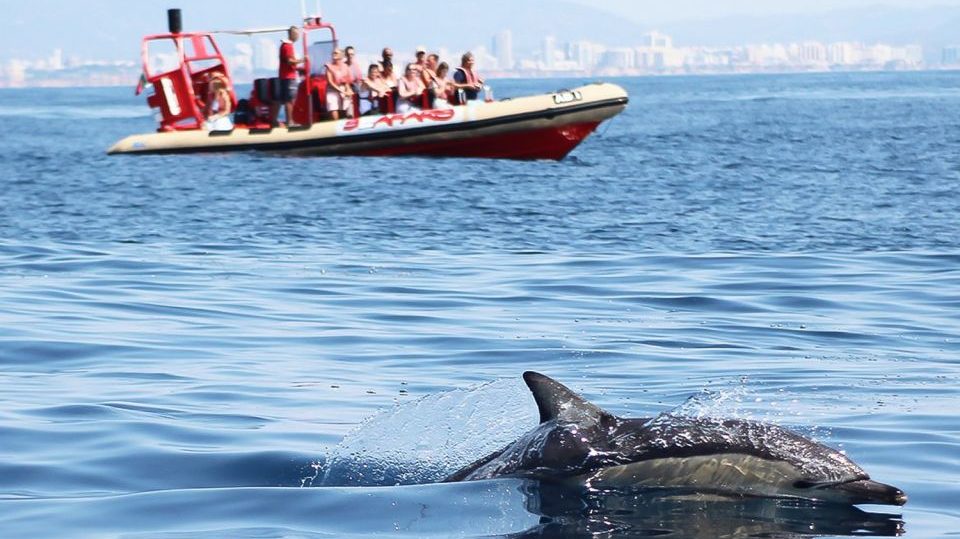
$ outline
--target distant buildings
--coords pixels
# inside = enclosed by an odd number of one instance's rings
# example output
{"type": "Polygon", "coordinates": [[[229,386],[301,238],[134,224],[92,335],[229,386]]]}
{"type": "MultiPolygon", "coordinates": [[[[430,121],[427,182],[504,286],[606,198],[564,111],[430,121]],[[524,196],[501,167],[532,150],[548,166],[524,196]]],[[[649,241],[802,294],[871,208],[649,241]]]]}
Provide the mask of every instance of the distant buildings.
{"type": "MultiPolygon", "coordinates": [[[[886,44],[867,44],[852,42],[823,43],[816,41],[746,45],[727,47],[677,47],[669,35],[654,31],[638,36],[638,44],[632,47],[618,47],[582,40],[560,44],[554,36],[546,36],[531,57],[519,57],[510,62],[511,68],[501,60],[483,67],[487,69],[496,68],[499,76],[546,76],[601,75],[605,76],[657,74],[770,72],[850,70],[917,69],[925,67],[922,48],[918,45],[894,46],[886,44]]],[[[944,52],[944,64],[960,64],[960,47],[944,52]]],[[[503,41],[502,33],[494,37],[495,52],[503,41]]]]}
{"type": "Polygon", "coordinates": [[[65,59],[62,50],[56,49],[47,57],[36,60],[10,59],[0,64],[0,87],[30,87],[45,86],[56,87],[136,85],[138,75],[137,64],[131,61],[82,60],[75,58],[65,59]]]}
{"type": "Polygon", "coordinates": [[[651,71],[655,71],[679,68],[684,62],[684,56],[682,51],[673,47],[672,37],[656,32],[651,32],[641,36],[641,44],[634,49],[635,60],[634,65],[639,69],[651,71]]]}
{"type": "Polygon", "coordinates": [[[497,62],[497,67],[502,70],[512,70],[515,64],[514,60],[513,41],[512,32],[509,30],[504,30],[494,35],[492,46],[492,52],[497,62]]]}
{"type": "Polygon", "coordinates": [[[602,70],[610,70],[616,72],[627,71],[635,68],[636,61],[636,55],[633,49],[626,47],[611,47],[601,54],[598,67],[602,70]]]}
{"type": "MultiPolygon", "coordinates": [[[[625,76],[659,74],[784,72],[922,69],[926,67],[923,48],[918,45],[897,46],[883,43],[867,44],[849,41],[826,43],[815,41],[751,44],[726,47],[677,46],[669,35],[655,31],[638,35],[636,43],[631,46],[612,46],[587,40],[563,41],[556,36],[543,36],[535,50],[524,52],[516,49],[512,30],[505,29],[493,35],[489,48],[481,45],[472,48],[480,70],[488,76],[499,77],[625,76]]],[[[0,87],[135,84],[140,74],[139,62],[108,62],[65,57],[62,50],[54,50],[47,56],[36,60],[8,59],[0,61],[0,87]]],[[[276,73],[279,63],[279,43],[276,39],[260,38],[237,44],[225,52],[234,73],[242,79],[276,73]]],[[[179,64],[174,50],[153,53],[150,59],[152,69],[159,71],[172,69],[179,64]]],[[[943,48],[940,67],[960,69],[960,45],[943,48]]],[[[453,68],[459,65],[460,53],[441,46],[435,49],[453,68]]],[[[362,51],[358,58],[362,65],[378,60],[380,51],[362,51]]]]}
{"type": "Polygon", "coordinates": [[[589,70],[593,66],[598,64],[601,56],[605,51],[607,47],[587,41],[568,42],[566,49],[566,55],[574,65],[576,70],[583,71],[589,70]]]}
{"type": "Polygon", "coordinates": [[[943,49],[941,62],[945,66],[955,67],[960,66],[960,46],[948,46],[943,49]]]}
{"type": "Polygon", "coordinates": [[[557,55],[559,51],[556,47],[556,38],[553,36],[546,36],[543,40],[542,44],[541,57],[542,61],[541,66],[543,70],[550,71],[556,69],[557,55]]]}
{"type": "Polygon", "coordinates": [[[857,44],[846,42],[838,42],[830,45],[827,51],[827,63],[834,65],[852,65],[857,60],[857,44]]]}

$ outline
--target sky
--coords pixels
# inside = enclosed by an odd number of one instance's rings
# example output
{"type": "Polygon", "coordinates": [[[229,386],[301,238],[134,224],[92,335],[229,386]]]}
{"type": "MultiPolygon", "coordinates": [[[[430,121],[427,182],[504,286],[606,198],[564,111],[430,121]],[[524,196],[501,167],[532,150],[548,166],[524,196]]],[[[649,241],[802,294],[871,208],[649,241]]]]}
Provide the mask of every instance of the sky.
{"type": "MultiPolygon", "coordinates": [[[[355,0],[325,0],[321,2],[325,17],[334,21],[348,42],[372,50],[388,44],[398,48],[447,45],[455,50],[489,44],[491,36],[502,29],[511,28],[518,53],[535,48],[544,35],[555,34],[558,40],[591,39],[611,45],[634,45],[645,30],[658,29],[676,33],[677,42],[691,45],[742,44],[781,37],[785,39],[914,39],[937,32],[944,37],[932,42],[935,46],[952,39],[952,26],[937,27],[937,5],[960,14],[960,0],[480,0],[476,2],[452,2],[448,0],[405,0],[401,3],[362,3],[355,0]],[[927,11],[922,21],[911,23],[893,11],[875,21],[868,19],[878,6],[927,11]],[[822,14],[861,9],[832,18],[822,14]],[[738,19],[752,20],[753,24],[735,25],[738,19]],[[724,21],[723,25],[702,24],[715,19],[724,21]],[[885,29],[870,35],[869,26],[885,29]],[[724,26],[725,33],[715,32],[717,26],[724,26]],[[442,14],[454,14],[448,21],[442,14]]],[[[243,28],[292,24],[300,18],[300,0],[0,0],[0,61],[12,58],[34,59],[47,56],[55,48],[62,48],[66,57],[136,60],[141,35],[166,31],[165,11],[169,7],[183,7],[187,29],[243,28]]],[[[306,0],[312,11],[315,0],[306,0]]]]}
{"type": "Polygon", "coordinates": [[[869,8],[877,5],[912,8],[960,5],[960,0],[668,0],[573,0],[578,3],[596,7],[626,16],[634,20],[659,23],[708,18],[725,18],[729,16],[762,16],[784,14],[811,14],[857,8],[869,8]]]}

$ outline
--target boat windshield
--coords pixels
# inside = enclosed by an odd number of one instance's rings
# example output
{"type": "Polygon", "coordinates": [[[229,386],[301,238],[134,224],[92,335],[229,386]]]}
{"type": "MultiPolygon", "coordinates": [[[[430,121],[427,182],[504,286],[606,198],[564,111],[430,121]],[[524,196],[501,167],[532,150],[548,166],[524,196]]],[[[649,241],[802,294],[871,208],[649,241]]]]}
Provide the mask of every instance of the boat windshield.
{"type": "Polygon", "coordinates": [[[333,40],[327,40],[325,41],[316,41],[310,44],[308,48],[312,76],[324,76],[326,72],[326,64],[331,62],[332,54],[338,43],[333,40]]]}

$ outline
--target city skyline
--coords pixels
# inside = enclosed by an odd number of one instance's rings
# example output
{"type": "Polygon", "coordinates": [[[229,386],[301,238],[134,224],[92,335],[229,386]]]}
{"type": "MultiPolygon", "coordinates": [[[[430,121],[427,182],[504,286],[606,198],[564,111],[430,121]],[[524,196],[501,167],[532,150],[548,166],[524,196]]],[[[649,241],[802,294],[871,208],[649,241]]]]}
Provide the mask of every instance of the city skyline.
{"type": "MultiPolygon", "coordinates": [[[[628,46],[638,33],[656,29],[672,35],[680,42],[706,46],[726,46],[754,42],[786,42],[798,40],[888,42],[922,38],[929,50],[958,43],[956,27],[960,26],[960,5],[928,0],[810,0],[804,3],[733,0],[720,5],[702,0],[676,0],[668,4],[639,0],[526,0],[515,2],[488,0],[481,5],[453,5],[435,0],[410,0],[408,10],[388,6],[370,13],[357,10],[354,3],[346,0],[325,0],[320,3],[324,16],[338,25],[342,37],[363,49],[375,49],[389,44],[401,50],[428,41],[460,49],[484,42],[499,29],[512,29],[515,49],[522,54],[539,47],[542,36],[554,34],[569,40],[584,39],[603,40],[613,46],[628,46]],[[446,13],[451,21],[470,20],[469,25],[437,24],[422,13],[446,13]]],[[[67,55],[108,60],[135,60],[140,36],[165,30],[165,10],[176,5],[168,0],[143,0],[133,3],[116,0],[90,0],[80,3],[67,3],[57,0],[35,0],[29,4],[13,4],[5,10],[4,32],[0,32],[0,61],[15,58],[35,60],[60,47],[67,55]]],[[[212,0],[183,7],[186,29],[213,29],[279,26],[296,22],[301,16],[299,0],[275,2],[268,13],[254,0],[212,0]]],[[[315,1],[305,0],[311,11],[315,1]]]]}
{"type": "MultiPolygon", "coordinates": [[[[398,52],[423,45],[439,53],[454,66],[463,50],[473,50],[481,68],[498,76],[602,76],[698,73],[810,71],[838,69],[922,69],[957,65],[960,35],[952,26],[933,39],[928,31],[909,32],[909,27],[921,28],[942,11],[944,24],[960,17],[960,6],[945,10],[936,8],[889,12],[879,8],[868,8],[863,17],[852,17],[850,12],[831,11],[820,24],[806,24],[807,30],[795,31],[786,26],[772,35],[785,35],[784,39],[766,39],[772,34],[751,30],[748,24],[735,39],[710,38],[706,32],[690,32],[698,24],[661,27],[611,18],[610,11],[628,12],[632,4],[614,0],[599,2],[608,11],[577,7],[581,0],[561,1],[554,4],[575,10],[581,24],[569,25],[561,14],[541,12],[541,0],[529,0],[520,4],[511,23],[498,26],[480,21],[467,32],[451,33],[434,32],[414,33],[402,29],[392,34],[378,29],[373,40],[354,26],[355,22],[337,1],[323,2],[324,13],[337,23],[343,45],[356,44],[364,63],[376,59],[381,45],[391,45],[398,52]],[[894,33],[865,31],[858,21],[869,18],[867,29],[883,26],[878,22],[902,13],[912,14],[912,23],[894,33]],[[603,22],[611,25],[610,31],[598,34],[586,30],[603,22]]],[[[114,46],[106,57],[84,52],[82,48],[58,45],[59,41],[47,40],[51,48],[33,45],[29,55],[0,57],[0,86],[90,84],[123,84],[139,75],[139,37],[124,46],[114,46]]],[[[275,70],[278,36],[241,38],[223,37],[222,45],[236,74],[244,76],[275,70]]],[[[162,32],[166,21],[159,0],[145,0],[141,9],[135,12],[137,23],[153,32],[162,32]]],[[[191,6],[185,13],[188,28],[209,28],[209,14],[199,6],[191,6]]],[[[734,14],[757,5],[749,0],[734,1],[724,13],[734,14]]],[[[299,1],[295,9],[277,9],[286,17],[297,16],[299,1]]],[[[866,2],[847,0],[837,4],[847,8],[866,2]]],[[[681,0],[675,7],[691,6],[699,0],[681,0]]],[[[786,25],[797,22],[788,17],[772,19],[786,25]]],[[[757,8],[758,17],[776,8],[757,8]]],[[[706,9],[700,15],[715,15],[718,11],[706,9]]],[[[14,10],[14,21],[22,22],[19,14],[14,10]]],[[[664,18],[669,11],[663,9],[657,17],[664,18]]],[[[99,4],[111,4],[114,0],[101,0],[99,4]]]]}
{"type": "MultiPolygon", "coordinates": [[[[672,36],[656,31],[646,32],[639,37],[636,45],[630,47],[612,46],[588,40],[561,40],[556,36],[544,36],[538,50],[526,54],[518,53],[513,49],[513,35],[510,29],[503,29],[491,36],[489,47],[483,44],[473,48],[479,69],[495,77],[625,76],[736,73],[774,73],[849,70],[915,70],[927,68],[960,68],[960,46],[945,47],[940,54],[941,62],[929,64],[924,61],[923,47],[917,44],[902,45],[845,41],[826,43],[810,40],[800,42],[747,44],[724,47],[676,44],[672,36]]],[[[44,58],[34,61],[14,59],[0,65],[0,87],[49,86],[88,85],[127,85],[139,75],[141,64],[132,61],[84,60],[74,57],[66,58],[63,49],[54,49],[44,58]]],[[[257,76],[270,76],[278,67],[278,43],[268,38],[260,37],[248,42],[235,43],[224,51],[232,71],[239,81],[257,76]]],[[[160,71],[174,68],[178,63],[175,55],[168,53],[151,56],[152,69],[160,71]]],[[[438,52],[443,59],[455,65],[458,55],[445,46],[429,49],[438,52]]],[[[357,56],[362,65],[377,60],[380,51],[364,51],[357,56]]]]}

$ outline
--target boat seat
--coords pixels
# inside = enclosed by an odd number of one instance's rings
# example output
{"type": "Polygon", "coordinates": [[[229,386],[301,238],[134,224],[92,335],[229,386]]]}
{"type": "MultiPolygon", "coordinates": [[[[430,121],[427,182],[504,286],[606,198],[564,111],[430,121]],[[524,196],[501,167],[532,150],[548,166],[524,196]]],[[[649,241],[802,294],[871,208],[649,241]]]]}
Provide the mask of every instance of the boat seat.
{"type": "Polygon", "coordinates": [[[267,104],[275,103],[280,93],[280,80],[277,76],[273,78],[262,78],[254,80],[254,90],[258,101],[267,104]]]}

